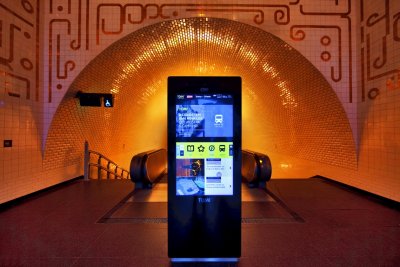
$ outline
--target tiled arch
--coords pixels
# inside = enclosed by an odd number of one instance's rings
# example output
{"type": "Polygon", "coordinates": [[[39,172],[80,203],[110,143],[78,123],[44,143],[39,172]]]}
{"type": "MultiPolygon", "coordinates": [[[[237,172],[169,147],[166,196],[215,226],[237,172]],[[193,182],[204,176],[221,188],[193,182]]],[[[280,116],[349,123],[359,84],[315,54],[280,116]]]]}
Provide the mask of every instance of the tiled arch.
{"type": "Polygon", "coordinates": [[[241,75],[243,80],[243,147],[264,152],[274,152],[351,169],[356,169],[356,151],[351,129],[345,112],[337,96],[323,76],[308,60],[292,47],[275,36],[262,30],[242,23],[224,19],[208,18],[189,18],[162,22],[146,27],[134,32],[114,43],[88,64],[72,84],[57,110],[50,128],[46,143],[44,164],[53,167],[78,164],[82,161],[84,140],[88,140],[92,148],[112,158],[119,158],[123,155],[130,160],[130,156],[141,151],[157,147],[166,147],[166,78],[171,75],[241,75]],[[86,92],[115,93],[115,107],[111,109],[86,107],[80,107],[75,95],[80,90],[86,92]]]}

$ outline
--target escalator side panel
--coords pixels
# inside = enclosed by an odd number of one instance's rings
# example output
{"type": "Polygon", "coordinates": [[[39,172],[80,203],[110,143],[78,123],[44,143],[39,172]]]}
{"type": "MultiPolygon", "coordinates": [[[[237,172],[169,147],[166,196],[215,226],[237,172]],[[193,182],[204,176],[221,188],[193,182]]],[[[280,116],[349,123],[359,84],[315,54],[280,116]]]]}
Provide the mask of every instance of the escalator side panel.
{"type": "Polygon", "coordinates": [[[160,149],[162,150],[159,150],[154,153],[148,154],[145,162],[144,163],[144,179],[148,181],[149,183],[153,183],[157,181],[163,174],[165,174],[167,166],[167,153],[165,149],[160,149]]]}
{"type": "Polygon", "coordinates": [[[246,151],[242,151],[242,165],[241,174],[244,179],[249,183],[256,182],[258,175],[257,165],[256,161],[254,157],[255,155],[246,151]]]}

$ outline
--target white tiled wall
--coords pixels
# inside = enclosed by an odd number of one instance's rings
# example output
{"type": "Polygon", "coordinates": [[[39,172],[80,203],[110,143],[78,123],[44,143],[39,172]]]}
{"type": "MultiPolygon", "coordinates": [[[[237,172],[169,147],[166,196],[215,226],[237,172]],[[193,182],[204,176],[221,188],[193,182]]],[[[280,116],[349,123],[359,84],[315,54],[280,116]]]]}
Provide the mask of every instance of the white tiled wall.
{"type": "Polygon", "coordinates": [[[49,0],[41,1],[14,1],[0,0],[0,141],[13,139],[13,148],[0,148],[0,203],[78,176],[82,174],[83,141],[88,140],[92,149],[98,150],[128,168],[132,154],[149,149],[166,146],[166,104],[165,77],[183,73],[216,75],[237,74],[244,76],[244,145],[251,149],[260,150],[271,156],[274,178],[307,177],[318,174],[400,201],[400,103],[400,77],[399,20],[400,4],[396,0],[384,1],[361,0],[335,1],[197,1],[197,11],[190,10],[189,1],[172,6],[176,1],[159,1],[147,10],[147,16],[139,23],[143,3],[128,1],[89,1],[90,6],[86,7],[86,1],[49,0]],[[251,26],[239,26],[226,21],[213,24],[216,35],[221,35],[220,42],[230,35],[247,47],[241,53],[229,54],[231,50],[218,45],[202,44],[200,56],[197,50],[184,45],[157,51],[157,44],[165,37],[153,35],[150,30],[167,35],[178,31],[180,26],[168,31],[167,25],[149,26],[160,22],[196,16],[222,18],[237,21],[251,26]],[[94,92],[116,92],[116,107],[110,110],[81,108],[74,97],[75,92],[83,89],[94,92]],[[287,47],[279,48],[280,40],[274,40],[270,34],[275,35],[301,53],[306,59],[287,47]],[[293,96],[298,106],[290,110],[284,108],[282,100],[294,104],[293,96]],[[132,33],[130,41],[122,41],[107,50],[109,45],[132,33]],[[255,27],[266,32],[259,35],[255,29],[249,39],[247,27],[255,27]],[[286,83],[277,86],[276,77],[271,77],[275,67],[279,78],[286,83]],[[118,6],[100,6],[107,3],[121,4],[127,12],[121,12],[118,6]],[[127,14],[125,24],[120,24],[121,14],[127,14]],[[90,62],[104,50],[102,57],[90,62]],[[135,22],[129,24],[128,13],[135,22]],[[10,46],[15,50],[11,58],[10,46]],[[156,54],[147,54],[154,48],[156,54]]]}

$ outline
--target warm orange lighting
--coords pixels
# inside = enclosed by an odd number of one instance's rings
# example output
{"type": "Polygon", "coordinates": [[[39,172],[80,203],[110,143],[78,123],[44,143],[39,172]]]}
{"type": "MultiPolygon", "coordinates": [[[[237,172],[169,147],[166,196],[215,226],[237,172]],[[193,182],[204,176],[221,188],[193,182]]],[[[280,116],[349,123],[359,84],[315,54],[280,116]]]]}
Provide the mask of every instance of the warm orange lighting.
{"type": "Polygon", "coordinates": [[[268,62],[265,62],[263,66],[262,67],[265,72],[271,75],[272,78],[276,78],[278,75],[278,74],[275,68],[271,66],[270,66],[268,62]]]}
{"type": "Polygon", "coordinates": [[[281,170],[282,169],[287,169],[291,168],[291,164],[285,163],[280,163],[281,170]]]}
{"type": "MultiPolygon", "coordinates": [[[[112,158],[127,158],[128,162],[132,154],[156,148],[167,147],[167,127],[166,117],[167,103],[167,76],[241,76],[243,83],[242,111],[243,147],[268,154],[272,152],[281,153],[308,160],[349,168],[356,166],[354,142],[346,115],[336,95],[319,71],[298,52],[280,39],[258,28],[231,20],[210,18],[187,18],[178,20],[166,21],[145,27],[121,39],[106,49],[86,67],[76,79],[69,90],[67,96],[74,96],[78,90],[89,92],[115,93],[115,104],[113,109],[80,109],[75,99],[65,98],[56,114],[50,131],[46,150],[59,155],[68,155],[68,158],[49,157],[52,161],[67,161],[72,164],[81,162],[80,153],[84,140],[88,140],[93,149],[112,158]],[[70,152],[72,145],[75,152],[70,152]]],[[[292,168],[290,164],[283,162],[276,167],[284,169],[292,168]]],[[[59,166],[67,165],[63,162],[59,166]]]]}

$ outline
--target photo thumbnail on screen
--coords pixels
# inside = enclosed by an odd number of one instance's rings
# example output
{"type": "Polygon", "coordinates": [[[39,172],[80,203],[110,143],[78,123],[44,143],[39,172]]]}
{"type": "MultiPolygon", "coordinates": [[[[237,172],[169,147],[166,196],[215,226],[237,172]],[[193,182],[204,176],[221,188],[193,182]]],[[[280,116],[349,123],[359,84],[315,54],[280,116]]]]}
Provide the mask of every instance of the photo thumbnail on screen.
{"type": "Polygon", "coordinates": [[[176,185],[177,195],[204,195],[204,159],[176,159],[176,185]]]}
{"type": "Polygon", "coordinates": [[[194,100],[190,99],[182,100],[176,106],[176,137],[233,137],[233,108],[232,104],[226,104],[227,102],[224,98],[223,100],[215,99],[198,99],[194,100]]]}

